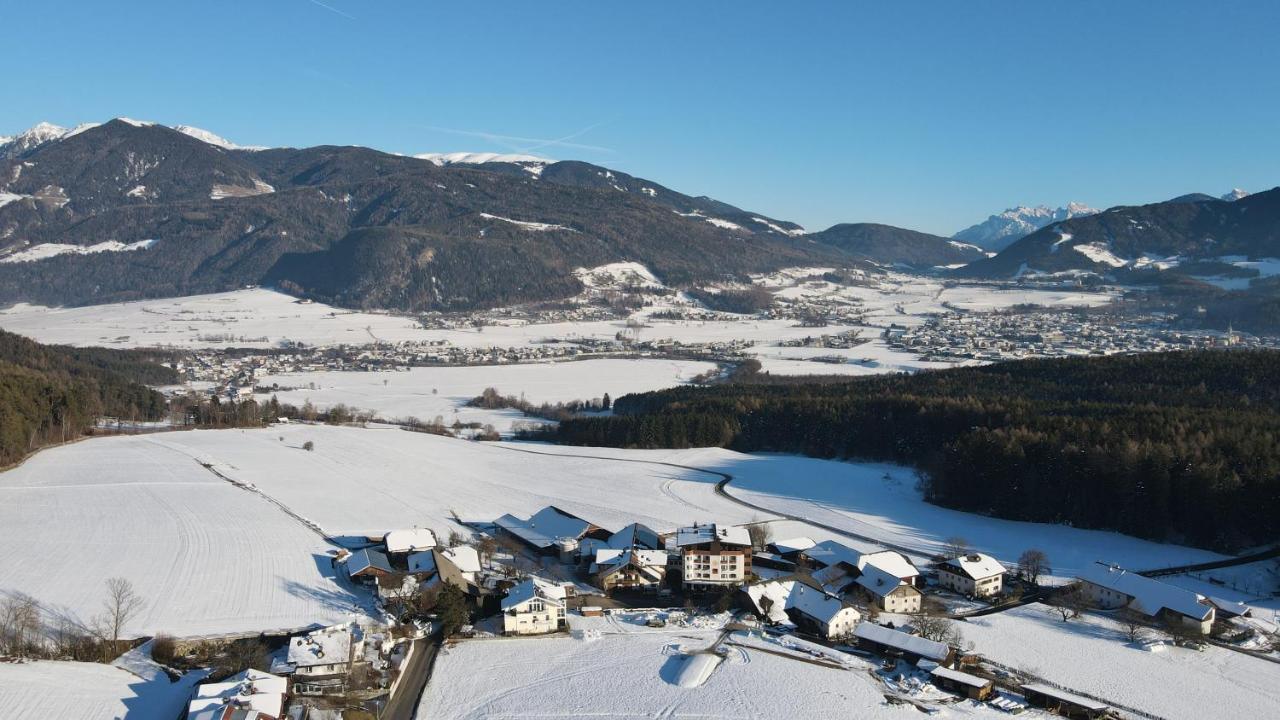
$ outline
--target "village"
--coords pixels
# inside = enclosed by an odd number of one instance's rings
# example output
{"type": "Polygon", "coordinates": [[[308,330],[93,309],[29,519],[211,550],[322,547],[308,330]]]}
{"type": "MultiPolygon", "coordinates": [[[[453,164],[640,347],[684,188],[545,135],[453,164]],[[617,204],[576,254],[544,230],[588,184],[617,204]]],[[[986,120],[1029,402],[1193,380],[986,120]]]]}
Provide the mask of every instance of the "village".
{"type": "Polygon", "coordinates": [[[992,663],[963,635],[967,620],[1033,604],[1067,624],[1086,614],[1101,614],[1126,625],[1130,642],[1193,652],[1208,643],[1237,648],[1247,638],[1272,638],[1278,629],[1245,604],[1205,596],[1112,564],[1094,563],[1065,585],[1042,584],[1051,568],[1043,552],[1030,548],[1012,568],[952,537],[945,552],[923,567],[896,549],[862,553],[834,540],[817,542],[806,537],[774,539],[767,522],[728,526],[710,522],[660,531],[636,522],[613,532],[557,507],[549,506],[525,518],[507,514],[442,538],[427,528],[398,529],[363,539],[350,538],[329,557],[336,571],[377,599],[381,619],[359,618],[286,636],[168,640],[167,662],[185,668],[220,668],[196,688],[185,715],[190,720],[336,720],[340,718],[412,717],[436,664],[449,664],[453,647],[505,638],[528,638],[532,645],[507,646],[503,653],[517,653],[535,647],[538,638],[600,639],[602,620],[657,634],[667,628],[716,628],[723,639],[709,651],[677,653],[678,669],[666,680],[684,689],[701,686],[736,648],[753,648],[798,662],[842,670],[862,668],[880,682],[885,700],[931,712],[961,703],[1008,713],[1040,712],[1073,718],[1159,717],[1059,684],[1054,679],[992,663]]]}

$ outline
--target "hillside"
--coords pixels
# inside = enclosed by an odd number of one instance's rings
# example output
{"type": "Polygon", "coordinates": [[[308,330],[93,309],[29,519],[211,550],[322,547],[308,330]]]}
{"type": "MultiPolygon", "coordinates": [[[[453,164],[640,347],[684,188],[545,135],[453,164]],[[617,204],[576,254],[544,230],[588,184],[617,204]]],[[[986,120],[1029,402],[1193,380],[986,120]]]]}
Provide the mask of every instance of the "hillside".
{"type": "Polygon", "coordinates": [[[985,256],[981,249],[973,245],[921,232],[876,223],[844,223],[806,236],[815,242],[834,248],[855,258],[867,260],[883,265],[896,265],[927,270],[942,267],[968,263],[985,256]]]}
{"type": "Polygon", "coordinates": [[[1202,196],[1188,196],[1150,205],[1117,207],[1098,214],[1064,220],[1028,235],[993,257],[980,260],[962,269],[959,274],[984,277],[1012,277],[1017,275],[1090,272],[1105,275],[1123,271],[1148,269],[1178,272],[1178,268],[1200,261],[1242,256],[1246,258],[1280,257],[1280,188],[1228,201],[1202,196]]]}
{"type": "Polygon", "coordinates": [[[405,310],[458,309],[563,297],[581,290],[572,269],[618,261],[642,262],[669,284],[705,283],[796,264],[841,264],[842,253],[801,239],[798,226],[702,197],[689,197],[645,180],[580,162],[459,162],[398,156],[358,147],[242,149],[208,132],[119,119],[75,131],[50,131],[7,144],[0,155],[0,302],[27,301],[49,304],[84,304],[221,291],[254,284],[273,283],[294,293],[349,306],[405,310]]]}
{"type": "Polygon", "coordinates": [[[0,331],[0,466],[15,462],[40,446],[76,437],[91,428],[104,415],[143,420],[159,419],[166,409],[164,397],[141,383],[169,383],[177,381],[176,372],[149,361],[149,356],[132,351],[46,346],[8,332],[0,331]]]}
{"type": "Polygon", "coordinates": [[[574,419],[562,423],[550,437],[563,443],[623,447],[721,446],[741,451],[797,452],[813,456],[899,462],[917,467],[927,478],[926,497],[943,506],[1005,518],[1114,530],[1145,538],[1230,550],[1274,541],[1280,529],[1280,360],[1275,352],[1202,351],[1068,360],[1034,360],[899,376],[840,381],[776,381],[765,376],[751,382],[623,396],[614,401],[615,417],[574,419]]]}

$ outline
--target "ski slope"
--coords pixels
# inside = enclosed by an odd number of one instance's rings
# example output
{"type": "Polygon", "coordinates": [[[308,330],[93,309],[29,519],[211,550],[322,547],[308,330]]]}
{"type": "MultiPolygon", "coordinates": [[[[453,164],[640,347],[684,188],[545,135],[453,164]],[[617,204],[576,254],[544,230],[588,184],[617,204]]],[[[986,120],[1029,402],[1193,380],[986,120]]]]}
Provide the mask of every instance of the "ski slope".
{"type": "Polygon", "coordinates": [[[264,499],[221,480],[188,456],[141,436],[91,439],[38,453],[20,466],[0,474],[0,544],[6,551],[0,566],[0,593],[23,592],[39,600],[48,614],[87,621],[100,611],[107,578],[121,577],[131,581],[146,606],[127,630],[129,637],[164,632],[179,636],[286,628],[343,620],[362,600],[334,579],[323,539],[264,499]]]}

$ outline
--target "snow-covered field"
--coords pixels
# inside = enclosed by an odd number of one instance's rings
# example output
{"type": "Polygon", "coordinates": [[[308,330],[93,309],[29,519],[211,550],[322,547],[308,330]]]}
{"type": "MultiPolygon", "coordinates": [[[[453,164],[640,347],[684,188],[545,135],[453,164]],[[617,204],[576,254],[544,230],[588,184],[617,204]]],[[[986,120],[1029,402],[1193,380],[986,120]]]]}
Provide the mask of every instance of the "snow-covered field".
{"type": "Polygon", "coordinates": [[[1280,701],[1280,665],[1212,645],[1199,652],[1160,644],[1155,651],[1130,644],[1119,625],[1108,618],[1089,615],[1065,624],[1043,605],[1036,604],[966,621],[961,627],[965,639],[975,643],[977,653],[1015,669],[1027,671],[1063,685],[1172,720],[1203,720],[1207,718],[1275,718],[1280,701]]]}
{"type": "Polygon", "coordinates": [[[132,636],[160,632],[182,635],[289,628],[344,619],[360,600],[333,579],[325,541],[266,500],[221,480],[186,454],[170,449],[161,438],[175,435],[97,438],[41,452],[18,467],[0,474],[0,545],[6,549],[0,567],[0,592],[25,592],[40,601],[48,614],[87,621],[100,611],[107,578],[120,577],[130,580],[147,605],[127,630],[132,636]]]}
{"type": "MultiPolygon", "coordinates": [[[[644,326],[629,329],[625,320],[531,323],[520,320],[493,319],[482,328],[424,329],[410,317],[344,310],[317,303],[301,303],[292,297],[261,288],[216,294],[75,308],[52,308],[22,304],[0,311],[0,327],[50,343],[128,347],[166,346],[182,348],[243,347],[276,347],[288,340],[319,346],[411,341],[444,341],[455,347],[484,348],[528,347],[554,339],[590,338],[610,341],[623,330],[640,340],[673,340],[685,343],[745,340],[755,344],[747,351],[758,358],[766,371],[782,374],[866,374],[948,366],[920,361],[912,354],[889,349],[879,334],[888,324],[919,325],[932,315],[958,311],[988,312],[1026,303],[1054,307],[1103,305],[1115,299],[1113,293],[1070,290],[1041,290],[972,285],[945,286],[940,280],[890,273],[870,285],[849,286],[807,279],[822,268],[788,270],[756,279],[759,284],[774,290],[780,302],[818,302],[862,311],[861,325],[832,325],[821,329],[801,327],[793,320],[727,316],[716,320],[666,320],[651,317],[674,306],[666,298],[631,315],[644,326]],[[870,341],[854,348],[832,350],[778,346],[781,341],[834,333],[857,329],[870,341]],[[846,357],[845,365],[813,361],[814,356],[846,357]]],[[[591,293],[603,285],[631,284],[654,285],[656,281],[646,268],[632,263],[622,263],[578,271],[591,293]]]]}
{"type": "Polygon", "coordinates": [[[326,371],[283,374],[259,378],[258,385],[295,388],[274,393],[281,402],[302,406],[308,400],[321,410],[340,403],[350,407],[374,411],[384,419],[416,417],[426,422],[441,416],[446,424],[476,422],[494,424],[501,432],[509,431],[513,423],[531,421],[515,410],[490,410],[466,407],[466,403],[492,386],[505,395],[523,396],[532,403],[598,399],[608,392],[614,399],[628,392],[643,392],[675,386],[716,368],[713,363],[677,360],[635,360],[603,359],[595,360],[491,366],[419,367],[397,372],[356,372],[326,371]]]}
{"type": "MultiPolygon", "coordinates": [[[[909,720],[922,714],[913,706],[886,703],[883,684],[866,673],[872,666],[850,655],[846,669],[813,664],[779,648],[766,652],[761,642],[723,645],[724,658],[698,652],[719,646],[720,630],[672,625],[656,631],[612,618],[574,618],[570,619],[575,637],[479,640],[463,642],[442,651],[419,707],[420,715],[433,718],[556,717],[663,718],[850,718],[909,720]],[[586,629],[590,640],[578,637],[586,629]]],[[[958,718],[1004,716],[993,708],[963,701],[943,707],[936,716],[958,718]]]]}
{"type": "Polygon", "coordinates": [[[172,684],[164,675],[140,677],[122,668],[104,664],[54,661],[40,661],[19,664],[0,662],[0,716],[8,720],[158,720],[172,720],[184,712],[194,684],[202,674],[192,674],[172,684]]]}

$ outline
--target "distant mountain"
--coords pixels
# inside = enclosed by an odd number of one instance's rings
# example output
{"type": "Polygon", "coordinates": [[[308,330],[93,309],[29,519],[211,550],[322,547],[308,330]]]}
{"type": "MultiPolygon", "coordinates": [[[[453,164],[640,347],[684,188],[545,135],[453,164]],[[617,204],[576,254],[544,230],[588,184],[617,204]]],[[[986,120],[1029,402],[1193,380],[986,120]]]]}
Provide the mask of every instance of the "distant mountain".
{"type": "Polygon", "coordinates": [[[1250,192],[1237,188],[1236,188],[1224,194],[1218,199],[1231,202],[1239,200],[1250,195],[1250,192]]]}
{"type": "Polygon", "coordinates": [[[1226,257],[1242,256],[1246,258],[1280,257],[1280,187],[1230,202],[1214,198],[1178,198],[1165,202],[1133,207],[1117,207],[1098,214],[1058,222],[1017,241],[997,255],[974,263],[959,272],[964,275],[1013,277],[1018,275],[1086,272],[1104,275],[1140,270],[1161,271],[1183,268],[1226,257]]]}
{"type": "Polygon", "coordinates": [[[992,215],[985,221],[960,231],[953,235],[954,239],[975,245],[991,251],[1000,251],[1022,238],[1052,223],[1076,217],[1097,214],[1097,210],[1080,203],[1070,202],[1067,206],[1054,209],[1044,206],[1028,207],[1020,206],[1006,210],[997,215],[992,215]]]}
{"type": "Polygon", "coordinates": [[[0,147],[0,302],[29,301],[51,304],[81,304],[220,291],[266,282],[299,294],[348,306],[405,310],[460,309],[565,297],[582,289],[572,270],[619,261],[641,262],[673,286],[707,283],[798,264],[839,265],[852,260],[837,249],[806,239],[800,226],[703,197],[686,196],[653,182],[591,164],[504,156],[399,156],[359,147],[246,149],[202,129],[118,119],[75,131],[41,126],[0,147]]]}
{"type": "Polygon", "coordinates": [[[805,236],[813,241],[836,248],[851,256],[887,266],[905,266],[916,269],[930,270],[935,268],[962,265],[987,256],[982,249],[972,244],[916,231],[875,223],[845,223],[805,236]]]}

